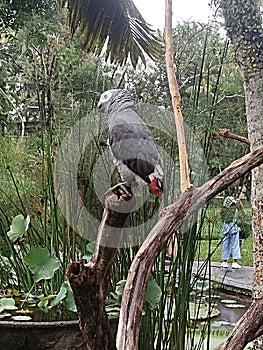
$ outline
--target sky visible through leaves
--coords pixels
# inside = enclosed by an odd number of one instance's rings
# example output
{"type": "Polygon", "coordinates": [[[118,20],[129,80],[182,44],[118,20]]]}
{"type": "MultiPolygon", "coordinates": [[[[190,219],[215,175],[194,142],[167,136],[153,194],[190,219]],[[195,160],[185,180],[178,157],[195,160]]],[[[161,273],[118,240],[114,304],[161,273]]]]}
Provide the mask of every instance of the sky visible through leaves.
{"type": "MultiPolygon", "coordinates": [[[[210,0],[185,0],[183,1],[173,0],[173,22],[192,21],[198,21],[203,23],[207,23],[208,21],[212,20],[213,13],[209,5],[210,0]]],[[[134,0],[134,3],[141,13],[146,21],[154,27],[154,28],[163,29],[164,25],[165,0],[134,0]]]]}

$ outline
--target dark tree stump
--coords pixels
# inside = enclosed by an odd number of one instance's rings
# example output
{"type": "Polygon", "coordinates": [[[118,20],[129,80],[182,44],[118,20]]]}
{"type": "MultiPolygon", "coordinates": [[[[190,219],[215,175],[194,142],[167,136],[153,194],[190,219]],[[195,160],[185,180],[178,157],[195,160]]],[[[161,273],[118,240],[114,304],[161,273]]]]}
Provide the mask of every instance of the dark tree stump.
{"type": "Polygon", "coordinates": [[[105,309],[105,301],[107,285],[109,280],[111,268],[117,253],[122,234],[121,228],[123,228],[131,210],[135,204],[134,197],[116,189],[115,191],[106,196],[105,207],[101,223],[98,232],[96,248],[90,261],[86,264],[79,262],[74,262],[68,265],[66,274],[72,289],[79,317],[80,327],[89,350],[112,350],[116,349],[115,337],[113,336],[107,315],[105,309]]]}

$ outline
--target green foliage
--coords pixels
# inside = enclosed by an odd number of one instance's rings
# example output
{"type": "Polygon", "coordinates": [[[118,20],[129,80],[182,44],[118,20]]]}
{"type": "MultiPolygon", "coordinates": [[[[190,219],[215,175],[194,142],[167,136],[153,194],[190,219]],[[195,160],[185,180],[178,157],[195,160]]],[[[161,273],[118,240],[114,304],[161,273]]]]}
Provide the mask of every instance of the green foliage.
{"type": "Polygon", "coordinates": [[[83,45],[87,50],[99,55],[106,46],[105,59],[110,59],[111,63],[117,63],[121,65],[125,64],[129,56],[134,69],[140,59],[146,64],[145,51],[149,57],[153,59],[161,55],[162,51],[162,47],[160,41],[154,36],[154,32],[145,21],[131,0],[104,0],[100,2],[100,6],[94,6],[93,0],[82,0],[78,1],[62,1],[67,4],[70,15],[69,21],[72,33],[75,33],[78,27],[83,37],[83,45]]]}
{"type": "MultiPolygon", "coordinates": [[[[204,262],[208,258],[212,261],[219,262],[221,261],[222,229],[222,221],[220,213],[222,206],[222,200],[214,199],[216,200],[211,201],[207,209],[206,207],[204,216],[200,216],[199,220],[200,220],[199,224],[202,229],[199,239],[199,248],[196,254],[196,258],[204,262]]],[[[251,227],[251,206],[245,200],[242,204],[243,208],[238,217],[238,224],[241,228],[241,235],[242,239],[241,254],[242,257],[240,261],[241,264],[247,266],[253,266],[253,243],[251,227]],[[247,224],[246,231],[244,229],[242,223],[243,219],[247,224]]]]}
{"type": "MultiPolygon", "coordinates": [[[[162,291],[158,284],[154,281],[153,276],[150,276],[149,282],[148,282],[146,291],[145,296],[145,304],[151,308],[152,309],[157,309],[158,306],[160,301],[162,291]]],[[[122,280],[118,282],[117,281],[115,292],[110,294],[114,297],[117,301],[121,306],[121,302],[126,280],[122,280]]]]}
{"type": "Polygon", "coordinates": [[[10,239],[10,240],[14,241],[19,238],[22,238],[25,233],[28,229],[29,223],[30,223],[30,219],[29,214],[25,219],[24,216],[22,214],[18,214],[12,221],[12,223],[10,227],[10,231],[7,234],[10,239]]]}
{"type": "MultiPolygon", "coordinates": [[[[16,288],[29,294],[34,293],[40,307],[47,312],[63,303],[69,310],[76,311],[72,293],[65,279],[66,264],[81,258],[89,260],[94,250],[95,242],[88,243],[74,232],[60,213],[54,188],[54,163],[63,137],[68,128],[95,106],[99,93],[107,89],[125,84],[132,90],[139,101],[152,103],[170,108],[171,103],[163,59],[135,71],[128,67],[110,66],[81,49],[81,39],[76,31],[73,41],[65,23],[65,14],[54,13],[50,19],[35,15],[16,34],[2,45],[0,52],[0,97],[1,101],[0,116],[2,131],[0,138],[0,175],[1,179],[0,198],[0,263],[1,289],[16,288]],[[22,137],[21,116],[28,122],[33,121],[39,124],[33,131],[26,128],[22,137]],[[30,225],[23,219],[30,214],[30,225]],[[11,233],[6,235],[11,225],[11,233]],[[19,214],[18,219],[11,221],[19,214]]],[[[182,97],[182,107],[186,122],[195,132],[203,147],[209,166],[209,175],[213,175],[235,158],[246,151],[246,147],[214,136],[220,127],[229,127],[234,132],[246,136],[246,125],[242,82],[236,68],[232,50],[219,36],[217,28],[194,23],[185,23],[174,28],[175,58],[180,89],[182,97]]],[[[189,302],[197,295],[196,287],[198,283],[198,293],[203,294],[207,286],[192,280],[191,269],[194,260],[211,261],[221,261],[221,234],[220,203],[212,202],[199,213],[197,223],[193,220],[192,229],[178,232],[178,253],[170,256],[164,250],[156,262],[147,288],[140,340],[140,348],[149,349],[193,349],[206,340],[208,321],[197,342],[195,335],[197,325],[189,316],[191,312],[189,302]]],[[[79,165],[78,186],[83,202],[91,213],[99,219],[102,209],[93,190],[91,176],[97,158],[105,149],[106,134],[102,134],[89,144],[79,165]]],[[[138,247],[120,249],[111,277],[109,292],[115,291],[115,297],[120,303],[124,286],[124,280],[138,247]]],[[[150,199],[141,211],[131,216],[130,226],[146,221],[154,210],[158,210],[155,203],[150,199]]],[[[173,160],[177,163],[177,145],[156,129],[159,144],[169,153],[173,160]]],[[[252,265],[252,237],[243,241],[241,264],[252,265]]],[[[187,138],[190,157],[196,157],[195,149],[190,137],[187,138]]],[[[249,209],[245,208],[243,216],[245,224],[250,224],[249,209]]],[[[119,307],[115,306],[109,312],[114,313],[119,312],[119,307]]],[[[146,223],[144,230],[146,235],[150,228],[146,223]]],[[[208,293],[212,286],[208,282],[208,293]]],[[[238,191],[238,183],[233,190],[238,191]]]]}
{"type": "Polygon", "coordinates": [[[51,279],[53,276],[56,270],[58,270],[60,266],[59,262],[55,257],[51,256],[47,248],[43,248],[37,247],[36,248],[32,248],[24,258],[24,262],[29,266],[34,276],[35,283],[36,282],[38,282],[43,279],[51,279]]]}
{"type": "Polygon", "coordinates": [[[241,50],[237,49],[237,59],[239,62],[240,67],[246,67],[247,72],[259,72],[262,68],[263,33],[262,24],[262,14],[260,10],[260,1],[254,0],[240,1],[230,6],[228,2],[224,0],[219,3],[225,20],[225,26],[228,35],[234,43],[238,43],[237,45],[241,50]]]}
{"type": "Polygon", "coordinates": [[[154,280],[152,276],[150,276],[149,283],[148,281],[145,297],[145,302],[153,309],[157,309],[161,298],[161,293],[162,293],[161,289],[157,283],[154,280]]]}
{"type": "Polygon", "coordinates": [[[44,14],[48,10],[54,6],[55,1],[51,0],[24,0],[14,1],[0,0],[0,15],[2,23],[0,24],[11,28],[16,30],[24,24],[32,14],[36,13],[40,13],[44,14]]]}
{"type": "Polygon", "coordinates": [[[240,233],[241,238],[244,240],[252,236],[252,208],[247,208],[246,210],[242,210],[238,217],[238,224],[241,230],[240,233]]]}
{"type": "Polygon", "coordinates": [[[63,288],[66,292],[66,296],[63,300],[63,302],[65,306],[67,309],[68,310],[73,311],[71,312],[76,312],[76,307],[72,291],[69,285],[68,281],[66,281],[62,284],[61,288],[63,288]]]}
{"type": "Polygon", "coordinates": [[[1,298],[0,301],[0,313],[2,313],[2,311],[7,310],[14,310],[18,308],[15,305],[15,300],[12,298],[1,298]]]}
{"type": "MultiPolygon", "coordinates": [[[[215,26],[191,22],[176,25],[173,31],[175,51],[174,58],[178,83],[182,101],[182,111],[185,123],[192,129],[203,147],[208,165],[209,176],[213,176],[226,167],[234,160],[248,151],[248,147],[244,144],[235,142],[230,139],[222,139],[217,133],[220,128],[228,128],[234,133],[247,137],[245,103],[242,78],[237,68],[232,47],[220,35],[219,29],[215,26]]],[[[133,90],[140,101],[170,108],[171,104],[164,57],[147,69],[138,70],[134,75],[131,71],[129,78],[129,88],[133,90]]],[[[190,158],[192,153],[191,136],[186,135],[190,158]]]]}
{"type": "Polygon", "coordinates": [[[2,71],[0,97],[6,107],[0,113],[0,119],[3,129],[7,124],[7,120],[11,124],[15,122],[16,126],[22,125],[21,119],[25,119],[25,124],[33,121],[38,129],[42,125],[52,124],[57,133],[60,129],[64,130],[87,111],[94,107],[94,101],[97,97],[98,92],[108,88],[112,78],[108,73],[109,68],[105,67],[105,73],[102,73],[103,66],[100,60],[81,50],[78,40],[78,36],[72,41],[65,22],[65,13],[61,12],[50,20],[34,15],[30,23],[25,24],[15,36],[5,43],[0,51],[1,62],[0,71],[2,71]],[[60,114],[60,118],[54,118],[54,114],[60,114]],[[7,112],[13,110],[12,116],[7,112]],[[47,75],[46,68],[50,74],[47,75]],[[40,107],[40,113],[37,112],[40,107]]]}
{"type": "Polygon", "coordinates": [[[73,296],[72,292],[67,281],[66,281],[64,282],[63,282],[57,295],[40,296],[39,299],[40,300],[37,305],[42,311],[47,312],[58,306],[61,302],[62,303],[64,304],[67,310],[74,312],[76,312],[76,307],[73,296]]]}
{"type": "MultiPolygon", "coordinates": [[[[1,178],[0,203],[2,210],[0,214],[0,251],[3,255],[4,267],[1,271],[1,287],[10,286],[26,291],[36,288],[39,293],[44,292],[47,296],[58,291],[63,283],[65,271],[69,261],[83,255],[85,244],[67,225],[66,221],[58,210],[53,181],[54,161],[61,139],[66,130],[89,110],[94,107],[98,93],[110,87],[114,79],[107,66],[102,74],[103,65],[101,61],[81,50],[77,34],[72,42],[68,27],[64,24],[65,16],[63,11],[59,14],[53,11],[53,16],[49,18],[33,14],[31,20],[3,44],[0,51],[1,61],[1,85],[0,96],[7,104],[9,109],[5,109],[0,120],[3,132],[0,138],[0,174],[1,178]],[[53,275],[50,265],[47,271],[35,271],[38,257],[31,268],[23,260],[34,249],[44,247],[48,249],[55,265],[60,261],[60,268],[53,275]],[[25,120],[25,125],[33,123],[33,130],[25,128],[24,137],[19,138],[23,130],[19,128],[23,123],[21,119],[25,120]],[[31,222],[29,227],[22,220],[29,212],[31,222]],[[13,225],[10,221],[20,213],[19,217],[15,219],[13,225]],[[46,70],[47,66],[51,75],[47,77],[46,70]],[[51,279],[43,281],[48,275],[51,279]],[[6,233],[11,225],[10,234],[6,233]]],[[[70,297],[66,301],[71,304],[70,297]]]]}
{"type": "Polygon", "coordinates": [[[88,261],[90,260],[94,252],[96,246],[96,242],[91,242],[86,245],[86,249],[85,253],[82,258],[83,259],[87,260],[88,261]]]}

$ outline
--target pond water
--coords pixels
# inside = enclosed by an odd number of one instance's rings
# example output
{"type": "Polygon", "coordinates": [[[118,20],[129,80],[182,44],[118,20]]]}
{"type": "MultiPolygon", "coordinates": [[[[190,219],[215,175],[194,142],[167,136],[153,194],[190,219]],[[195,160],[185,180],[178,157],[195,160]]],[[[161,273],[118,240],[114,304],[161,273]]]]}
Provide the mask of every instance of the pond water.
{"type": "Polygon", "coordinates": [[[218,300],[217,304],[219,309],[221,313],[220,314],[217,318],[217,320],[221,320],[231,322],[229,323],[234,323],[238,321],[241,318],[248,308],[250,303],[250,298],[246,297],[236,296],[224,294],[223,295],[221,294],[222,297],[227,297],[235,302],[232,307],[227,306],[230,305],[221,301],[225,299],[218,300]],[[238,303],[240,306],[236,307],[235,308],[235,303],[238,303]],[[239,307],[242,305],[246,306],[244,307],[239,307]]]}
{"type": "Polygon", "coordinates": [[[72,321],[78,319],[77,313],[69,311],[65,308],[63,304],[60,305],[53,309],[49,310],[45,312],[41,310],[36,306],[31,304],[24,304],[22,308],[18,307],[15,309],[7,309],[3,311],[0,315],[0,321],[12,321],[16,320],[19,321],[42,322],[65,321],[72,321]]]}
{"type": "MultiPolygon", "coordinates": [[[[207,337],[207,335],[200,349],[203,350],[213,350],[220,344],[226,340],[234,327],[239,320],[244,314],[247,310],[251,302],[251,298],[247,296],[228,292],[215,290],[212,294],[212,298],[213,308],[220,312],[217,316],[211,317],[210,322],[210,332],[209,343],[207,337]]],[[[204,319],[197,322],[198,329],[195,336],[195,344],[198,348],[199,344],[200,333],[202,335],[202,330],[205,323],[208,321],[204,319]]],[[[208,296],[202,298],[204,303],[207,303],[208,296]]],[[[250,344],[244,349],[250,349],[251,344],[250,344]]]]}
{"type": "Polygon", "coordinates": [[[220,291],[216,293],[215,306],[220,312],[220,314],[212,319],[211,325],[213,329],[214,328],[227,329],[227,330],[232,329],[247,310],[251,302],[251,298],[247,296],[230,293],[220,291]]]}

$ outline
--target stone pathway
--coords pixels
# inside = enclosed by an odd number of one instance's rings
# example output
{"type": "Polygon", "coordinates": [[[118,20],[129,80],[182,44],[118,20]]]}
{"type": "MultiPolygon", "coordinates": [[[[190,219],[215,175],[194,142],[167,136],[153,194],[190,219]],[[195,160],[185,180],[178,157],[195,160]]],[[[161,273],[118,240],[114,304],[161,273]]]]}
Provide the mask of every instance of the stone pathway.
{"type": "Polygon", "coordinates": [[[253,277],[253,267],[244,266],[240,269],[232,269],[230,263],[228,269],[221,268],[221,263],[213,262],[211,264],[211,270],[209,273],[209,266],[202,262],[195,262],[193,268],[193,275],[195,276],[199,275],[202,278],[209,279],[210,276],[211,281],[221,284],[225,289],[236,289],[243,293],[247,294],[251,294],[252,289],[253,277]]]}

